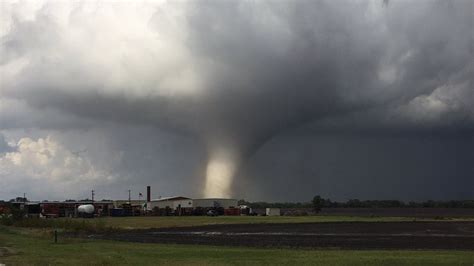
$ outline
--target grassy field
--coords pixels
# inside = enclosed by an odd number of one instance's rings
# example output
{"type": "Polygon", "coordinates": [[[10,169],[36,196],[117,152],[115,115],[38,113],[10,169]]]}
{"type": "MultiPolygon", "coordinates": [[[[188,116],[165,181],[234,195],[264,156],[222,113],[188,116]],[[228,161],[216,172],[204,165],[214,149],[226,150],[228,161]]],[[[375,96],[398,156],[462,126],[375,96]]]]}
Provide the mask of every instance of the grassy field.
{"type": "Polygon", "coordinates": [[[53,243],[51,235],[45,231],[22,229],[8,229],[4,227],[0,227],[0,264],[13,265],[474,265],[474,253],[459,251],[363,251],[264,249],[179,245],[146,244],[95,240],[67,239],[60,238],[58,244],[53,243]],[[8,250],[7,254],[1,254],[8,250]]]}
{"type": "MultiPolygon", "coordinates": [[[[154,216],[146,217],[104,217],[97,219],[84,219],[85,222],[95,223],[100,222],[106,226],[110,226],[116,228],[128,229],[137,228],[158,228],[184,226],[192,226],[216,224],[270,223],[298,223],[321,222],[379,222],[402,221],[414,221],[414,218],[404,217],[361,217],[339,216],[220,216],[216,217],[200,216],[189,216],[185,217],[167,216],[158,217],[154,216]]],[[[472,218],[466,218],[458,219],[450,218],[442,221],[460,221],[467,220],[474,221],[472,218]]],[[[417,218],[416,221],[441,221],[433,219],[423,219],[417,218]]],[[[79,221],[82,219],[74,219],[79,221]]]]}

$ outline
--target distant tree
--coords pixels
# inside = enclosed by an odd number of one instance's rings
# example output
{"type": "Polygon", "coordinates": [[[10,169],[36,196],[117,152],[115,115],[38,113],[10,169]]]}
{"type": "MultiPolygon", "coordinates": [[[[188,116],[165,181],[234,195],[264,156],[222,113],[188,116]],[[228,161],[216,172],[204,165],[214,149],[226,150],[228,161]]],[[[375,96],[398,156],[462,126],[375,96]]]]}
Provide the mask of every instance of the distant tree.
{"type": "Polygon", "coordinates": [[[318,213],[320,212],[322,207],[323,207],[323,201],[325,200],[320,197],[322,196],[317,195],[315,197],[314,195],[312,202],[312,206],[315,212],[318,213]]]}
{"type": "Polygon", "coordinates": [[[436,207],[436,202],[432,200],[429,200],[422,203],[423,208],[424,207],[427,208],[431,208],[436,207]]]}
{"type": "Polygon", "coordinates": [[[318,195],[313,198],[313,201],[303,202],[250,202],[243,200],[239,200],[239,205],[246,205],[254,209],[271,208],[313,208],[317,213],[323,208],[418,208],[422,207],[429,208],[474,208],[474,200],[466,200],[458,201],[454,200],[448,201],[435,201],[431,200],[423,202],[419,202],[411,201],[406,203],[398,200],[367,200],[351,199],[345,202],[332,201],[328,199],[324,199],[318,195]]]}
{"type": "Polygon", "coordinates": [[[333,207],[333,204],[330,199],[323,199],[322,202],[322,207],[324,208],[328,208],[333,207]]]}
{"type": "Polygon", "coordinates": [[[353,208],[359,208],[363,207],[363,206],[360,200],[358,199],[351,199],[347,201],[346,206],[346,207],[353,208]]]}
{"type": "Polygon", "coordinates": [[[26,198],[22,197],[17,197],[14,199],[10,199],[9,202],[28,202],[28,199],[25,197],[26,198]]]}

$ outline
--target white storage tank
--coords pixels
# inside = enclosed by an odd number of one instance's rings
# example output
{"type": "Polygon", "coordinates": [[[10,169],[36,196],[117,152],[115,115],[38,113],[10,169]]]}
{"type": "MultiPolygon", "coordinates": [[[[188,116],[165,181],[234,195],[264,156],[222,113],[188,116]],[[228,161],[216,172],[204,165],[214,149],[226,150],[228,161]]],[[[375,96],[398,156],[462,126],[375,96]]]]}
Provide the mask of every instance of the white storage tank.
{"type": "Polygon", "coordinates": [[[266,208],[266,216],[279,216],[281,215],[281,211],[280,208],[266,208]]]}
{"type": "Polygon", "coordinates": [[[95,209],[93,205],[91,204],[87,204],[85,205],[80,205],[77,209],[78,213],[83,214],[87,214],[89,215],[94,213],[95,209]]]}

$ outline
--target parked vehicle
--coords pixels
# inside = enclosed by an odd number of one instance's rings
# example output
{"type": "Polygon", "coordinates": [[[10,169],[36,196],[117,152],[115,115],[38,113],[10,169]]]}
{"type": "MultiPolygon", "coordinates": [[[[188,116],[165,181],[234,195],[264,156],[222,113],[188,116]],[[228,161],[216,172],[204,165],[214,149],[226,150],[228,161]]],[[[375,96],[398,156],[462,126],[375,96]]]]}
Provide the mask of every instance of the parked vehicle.
{"type": "Polygon", "coordinates": [[[208,216],[218,216],[218,215],[217,211],[213,210],[208,210],[206,214],[208,216]]]}

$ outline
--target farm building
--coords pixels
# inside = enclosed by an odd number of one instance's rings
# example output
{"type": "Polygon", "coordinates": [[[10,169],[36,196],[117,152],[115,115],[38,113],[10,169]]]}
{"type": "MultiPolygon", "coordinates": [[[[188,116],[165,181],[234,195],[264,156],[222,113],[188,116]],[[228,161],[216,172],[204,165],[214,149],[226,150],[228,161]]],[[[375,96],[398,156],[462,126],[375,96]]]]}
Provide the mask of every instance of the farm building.
{"type": "Polygon", "coordinates": [[[0,215],[3,214],[5,214],[10,213],[11,207],[9,202],[1,201],[0,202],[0,215]]]}
{"type": "Polygon", "coordinates": [[[207,214],[209,210],[213,211],[218,215],[241,215],[240,209],[238,206],[238,201],[234,199],[218,198],[204,198],[202,199],[193,199],[194,213],[198,215],[207,214]]]}
{"type": "Polygon", "coordinates": [[[189,198],[181,196],[176,196],[172,197],[166,197],[158,199],[154,199],[147,203],[147,210],[151,210],[155,208],[167,208],[175,209],[181,206],[182,207],[188,207],[192,208],[193,206],[193,200],[189,198]]]}
{"type": "Polygon", "coordinates": [[[281,215],[281,211],[280,208],[266,208],[266,213],[265,211],[266,216],[279,216],[281,215]]]}
{"type": "Polygon", "coordinates": [[[193,199],[193,205],[196,209],[197,207],[204,208],[222,208],[226,209],[233,208],[237,208],[238,206],[238,201],[234,199],[216,198],[205,198],[201,199],[193,199]]]}
{"type": "Polygon", "coordinates": [[[41,210],[40,203],[38,202],[26,202],[23,207],[26,214],[30,217],[39,217],[40,215],[41,210]]]}
{"type": "Polygon", "coordinates": [[[238,201],[234,199],[213,198],[193,199],[181,196],[177,196],[173,197],[168,197],[152,200],[147,203],[146,210],[155,215],[205,215],[210,210],[215,210],[220,215],[240,215],[240,208],[238,208],[238,201]]]}
{"type": "Polygon", "coordinates": [[[40,203],[41,215],[47,217],[73,217],[77,216],[77,207],[81,205],[90,204],[94,205],[95,209],[95,214],[99,216],[105,216],[110,215],[110,210],[114,206],[112,201],[68,201],[60,202],[54,201],[52,202],[44,202],[40,203]]]}
{"type": "Polygon", "coordinates": [[[39,202],[11,201],[10,202],[0,201],[0,214],[7,214],[12,212],[12,210],[19,210],[23,212],[26,215],[30,217],[39,217],[40,213],[40,204],[39,202]]]}

